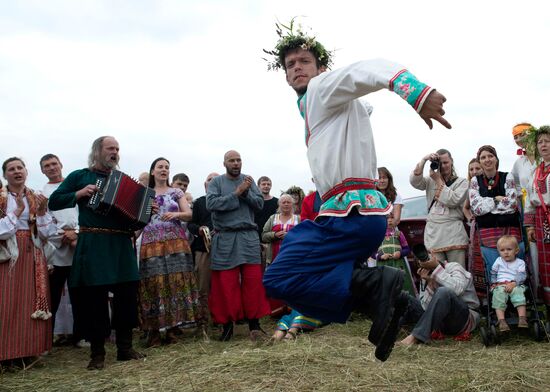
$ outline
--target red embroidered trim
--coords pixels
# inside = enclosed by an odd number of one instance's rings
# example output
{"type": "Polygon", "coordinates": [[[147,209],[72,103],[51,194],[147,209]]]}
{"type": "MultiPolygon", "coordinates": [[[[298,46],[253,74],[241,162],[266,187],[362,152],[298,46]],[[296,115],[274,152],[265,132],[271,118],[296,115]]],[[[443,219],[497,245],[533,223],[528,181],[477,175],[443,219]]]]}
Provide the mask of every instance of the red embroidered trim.
{"type": "Polygon", "coordinates": [[[325,202],[333,196],[346,191],[351,190],[367,189],[368,190],[376,189],[377,182],[376,180],[361,178],[346,178],[340,183],[331,188],[331,189],[321,196],[321,199],[325,202]],[[347,184],[351,182],[354,182],[354,184],[347,184]]]}
{"type": "Polygon", "coordinates": [[[404,69],[400,71],[390,80],[389,85],[389,89],[393,91],[394,87],[394,83],[397,78],[402,74],[408,70],[404,69]]]}
{"type": "Polygon", "coordinates": [[[427,85],[420,94],[417,99],[413,107],[416,111],[420,105],[421,101],[422,103],[423,98],[430,89],[429,85],[428,87],[427,85]]]}

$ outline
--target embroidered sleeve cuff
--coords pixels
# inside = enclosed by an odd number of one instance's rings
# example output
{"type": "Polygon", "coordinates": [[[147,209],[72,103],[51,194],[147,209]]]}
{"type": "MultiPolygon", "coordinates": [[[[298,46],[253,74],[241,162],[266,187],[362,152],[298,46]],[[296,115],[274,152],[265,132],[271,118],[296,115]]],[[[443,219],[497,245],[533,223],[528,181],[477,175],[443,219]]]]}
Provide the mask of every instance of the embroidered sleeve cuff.
{"type": "Polygon", "coordinates": [[[420,81],[410,72],[404,69],[400,71],[390,80],[389,89],[395,92],[405,100],[418,112],[420,112],[427,97],[433,89],[420,81]]]}

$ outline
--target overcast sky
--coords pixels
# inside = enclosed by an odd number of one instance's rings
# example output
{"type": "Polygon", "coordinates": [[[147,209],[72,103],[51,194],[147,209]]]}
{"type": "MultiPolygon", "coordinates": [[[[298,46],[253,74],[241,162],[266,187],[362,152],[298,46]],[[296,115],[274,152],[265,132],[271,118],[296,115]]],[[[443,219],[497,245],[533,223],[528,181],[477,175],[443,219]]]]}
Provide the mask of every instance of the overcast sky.
{"type": "Polygon", "coordinates": [[[161,155],[171,160],[171,173],[186,172],[191,178],[190,190],[196,198],[204,193],[203,180],[210,171],[223,172],[223,152],[236,148],[243,157],[243,171],[255,178],[265,174],[272,178],[274,195],[294,184],[312,190],[304,140],[304,126],[296,105],[296,95],[286,84],[283,72],[268,72],[261,48],[271,49],[276,41],[275,20],[286,21],[297,14],[327,48],[336,50],[334,69],[362,59],[381,57],[401,63],[421,80],[441,91],[447,97],[446,116],[453,126],[451,132],[438,125],[431,132],[413,110],[395,94],[383,90],[364,98],[374,106],[372,118],[379,166],[387,166],[394,175],[399,192],[406,197],[420,194],[408,184],[408,175],[423,155],[445,147],[452,152],[459,175],[465,176],[467,163],[483,143],[495,145],[504,171],[510,170],[516,156],[510,128],[525,120],[538,126],[549,123],[550,83],[548,41],[550,37],[550,6],[544,1],[356,1],[336,2],[312,1],[208,0],[30,1],[0,0],[0,160],[19,155],[28,163],[30,187],[41,188],[47,179],[39,172],[38,160],[44,153],[55,153],[62,159],[65,174],[85,166],[92,140],[102,135],[114,135],[121,144],[121,170],[136,177],[161,155]]]}

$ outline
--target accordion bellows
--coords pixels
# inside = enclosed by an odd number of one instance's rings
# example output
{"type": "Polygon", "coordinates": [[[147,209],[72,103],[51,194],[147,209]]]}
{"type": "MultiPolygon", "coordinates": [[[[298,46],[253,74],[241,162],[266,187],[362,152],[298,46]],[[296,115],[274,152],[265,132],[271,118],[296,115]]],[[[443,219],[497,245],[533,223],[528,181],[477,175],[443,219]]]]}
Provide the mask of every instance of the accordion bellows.
{"type": "Polygon", "coordinates": [[[97,213],[107,215],[116,210],[121,217],[127,220],[131,229],[139,229],[145,227],[151,218],[152,209],[155,193],[153,189],[144,186],[131,177],[118,170],[114,170],[106,177],[101,177],[97,179],[96,184],[98,191],[89,199],[88,206],[97,213]]]}

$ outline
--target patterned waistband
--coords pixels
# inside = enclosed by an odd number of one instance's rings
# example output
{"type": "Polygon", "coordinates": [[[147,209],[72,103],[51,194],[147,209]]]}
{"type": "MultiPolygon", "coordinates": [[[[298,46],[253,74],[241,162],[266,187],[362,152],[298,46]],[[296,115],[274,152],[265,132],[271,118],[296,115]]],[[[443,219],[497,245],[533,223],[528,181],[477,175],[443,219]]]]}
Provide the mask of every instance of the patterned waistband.
{"type": "Polygon", "coordinates": [[[378,181],[376,180],[365,178],[346,178],[341,182],[333,187],[331,189],[321,196],[321,198],[324,202],[328,200],[335,195],[339,194],[346,191],[351,190],[367,189],[372,190],[376,188],[378,181]]]}
{"type": "Polygon", "coordinates": [[[89,233],[110,234],[121,234],[126,235],[131,237],[134,236],[134,232],[130,230],[122,230],[105,228],[87,227],[81,226],[79,230],[80,233],[89,233]]]}
{"type": "Polygon", "coordinates": [[[30,230],[17,230],[15,234],[16,237],[21,238],[29,238],[31,237],[31,233],[30,230]]]}

